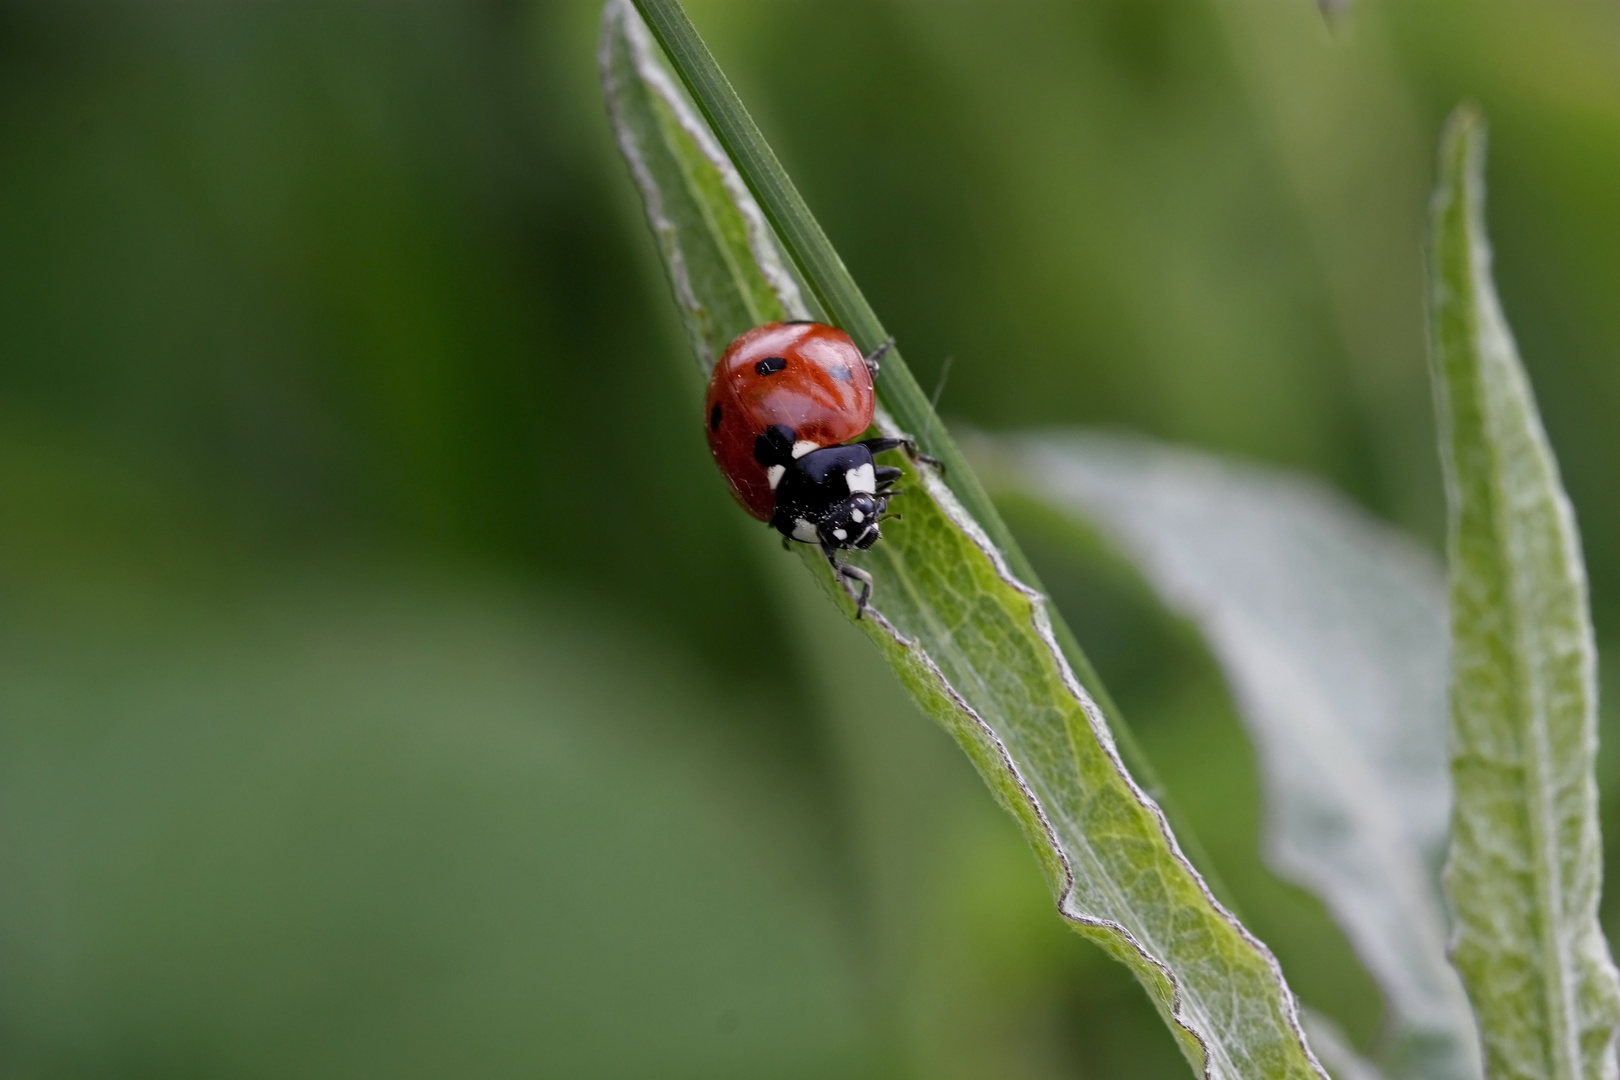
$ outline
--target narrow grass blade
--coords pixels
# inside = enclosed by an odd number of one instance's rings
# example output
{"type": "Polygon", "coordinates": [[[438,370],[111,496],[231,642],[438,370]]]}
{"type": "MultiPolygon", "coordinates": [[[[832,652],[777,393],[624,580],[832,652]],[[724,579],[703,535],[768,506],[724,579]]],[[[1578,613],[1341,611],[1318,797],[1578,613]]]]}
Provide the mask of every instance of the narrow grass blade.
{"type": "Polygon", "coordinates": [[[1545,1080],[1610,1077],[1616,1074],[1614,1035],[1620,1016],[1620,985],[1596,916],[1601,884],[1601,850],[1597,812],[1595,655],[1584,567],[1573,513],[1492,282],[1484,216],[1484,121],[1466,105],[1449,120],[1440,147],[1439,180],[1432,207],[1431,308],[1435,380],[1449,508],[1454,809],[1445,883],[1458,923],[1452,955],[1480,1020],[1488,1076],[1545,1080]]]}
{"type": "Polygon", "coordinates": [[[1481,1075],[1474,1022],[1463,989],[1446,956],[1447,929],[1437,873],[1445,845],[1450,806],[1446,696],[1448,649],[1444,581],[1440,568],[1416,545],[1309,481],[1138,438],[1062,431],[996,441],[988,453],[1003,464],[994,477],[1068,515],[1096,523],[1132,558],[1167,604],[1197,623],[1222,666],[1259,759],[1266,800],[1267,859],[1280,874],[1311,890],[1327,907],[1386,996],[1389,1034],[1383,1061],[1391,1076],[1430,1080],[1477,1080],[1481,1075]]]}
{"type": "MultiPolygon", "coordinates": [[[[1021,823],[1069,922],[1129,966],[1149,991],[1197,1072],[1212,1079],[1325,1077],[1305,1043],[1297,1009],[1272,955],[1220,905],[1178,846],[1158,805],[1131,779],[1093,694],[1087,690],[1049,612],[993,510],[988,525],[975,511],[989,502],[900,361],[885,361],[878,425],[886,434],[907,427],[950,466],[950,485],[932,469],[907,468],[904,520],[887,524],[883,543],[859,558],[879,584],[873,610],[861,624],[921,706],[957,738],[999,800],[1021,823]]],[[[718,156],[662,70],[629,0],[612,0],[606,5],[601,60],[616,130],[646,203],[702,363],[749,310],[775,313],[768,301],[751,310],[747,299],[771,288],[783,313],[802,317],[810,306],[775,270],[780,251],[786,252],[820,308],[869,348],[882,330],[829,248],[805,250],[826,243],[676,4],[640,4],[693,89],[726,154],[718,156]],[[759,193],[781,248],[752,233],[727,235],[726,221],[755,222],[759,193]],[[746,192],[730,181],[735,174],[748,181],[746,192]]],[[[847,613],[854,613],[817,554],[805,558],[847,613]]]]}

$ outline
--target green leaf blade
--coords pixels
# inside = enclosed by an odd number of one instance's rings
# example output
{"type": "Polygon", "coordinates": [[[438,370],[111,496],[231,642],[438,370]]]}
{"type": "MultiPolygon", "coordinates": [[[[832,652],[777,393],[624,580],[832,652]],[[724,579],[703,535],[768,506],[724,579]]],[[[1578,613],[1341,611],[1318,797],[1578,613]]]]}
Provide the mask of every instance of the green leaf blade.
{"type": "Polygon", "coordinates": [[[1432,208],[1431,311],[1437,400],[1448,498],[1453,648],[1452,702],[1454,807],[1445,885],[1459,921],[1452,954],[1480,1019],[1488,1074],[1493,1077],[1592,1078],[1615,1076],[1614,1034],[1620,1019],[1620,984],[1597,920],[1602,868],[1596,785],[1596,660],[1578,532],[1532,393],[1494,290],[1484,219],[1484,123],[1466,105],[1453,114],[1441,142],[1440,177],[1432,208]]]}
{"type": "Polygon", "coordinates": [[[1182,854],[1158,806],[1129,778],[1101,712],[1064,662],[1043,596],[1019,581],[944,485],[932,474],[912,474],[933,498],[914,501],[866,564],[886,587],[868,630],[917,698],[962,744],[1003,806],[1019,820],[1051,883],[1061,912],[1080,931],[1137,972],[1192,1061],[1209,1077],[1320,1076],[1304,1048],[1294,1007],[1273,957],[1219,904],[1182,854]]]}
{"type": "MultiPolygon", "coordinates": [[[[1198,1074],[1222,1080],[1257,1077],[1326,1079],[1308,1048],[1294,1000],[1272,955],[1223,908],[1179,848],[1159,806],[1136,784],[1123,764],[1081,656],[1070,645],[993,510],[967,465],[937,421],[901,362],[890,358],[884,369],[876,427],[890,436],[907,429],[948,462],[949,478],[905,462],[903,520],[886,523],[884,542],[852,557],[878,581],[872,608],[860,624],[922,708],[955,736],[1001,804],[1019,821],[1068,921],[1131,968],[1150,993],[1198,1074]]],[[[724,234],[728,214],[748,223],[761,214],[750,193],[762,190],[756,175],[745,190],[728,179],[759,165],[768,147],[747,155],[710,155],[688,124],[649,124],[647,116],[681,116],[685,103],[668,83],[629,0],[609,0],[604,13],[603,76],[619,136],[638,182],[700,361],[706,369],[746,307],[745,298],[769,286],[783,314],[802,315],[808,305],[776,271],[785,248],[822,308],[866,346],[881,329],[850,281],[825,281],[827,273],[847,275],[828,246],[817,259],[794,250],[795,235],[821,232],[807,215],[784,233],[780,205],[770,218],[778,237],[749,232],[746,246],[724,234]],[[651,168],[632,157],[691,156],[693,146],[726,182],[698,184],[699,169],[651,168]],[[698,212],[704,199],[735,203],[698,212]],[[669,205],[689,204],[675,225],[669,205]],[[700,273],[690,263],[700,258],[712,264],[700,273]]],[[[847,615],[855,614],[818,552],[799,544],[803,559],[847,615]]],[[[784,175],[765,181],[789,188],[784,175]]]]}
{"type": "MultiPolygon", "coordinates": [[[[995,464],[993,487],[1036,499],[1063,520],[1094,523],[1132,560],[1166,605],[1196,623],[1223,670],[1257,756],[1265,798],[1265,859],[1279,874],[1314,892],[1324,903],[1383,992],[1388,1012],[1379,1063],[1400,1080],[1479,1080],[1478,1038],[1469,1004],[1446,954],[1448,927],[1436,874],[1446,841],[1449,806],[1446,687],[1449,648],[1442,572],[1416,545],[1334,494],[1301,478],[1135,437],[1067,430],[985,440],[983,456],[995,464]]],[[[1313,1028],[1312,1043],[1325,1058],[1332,1052],[1313,1028]]]]}

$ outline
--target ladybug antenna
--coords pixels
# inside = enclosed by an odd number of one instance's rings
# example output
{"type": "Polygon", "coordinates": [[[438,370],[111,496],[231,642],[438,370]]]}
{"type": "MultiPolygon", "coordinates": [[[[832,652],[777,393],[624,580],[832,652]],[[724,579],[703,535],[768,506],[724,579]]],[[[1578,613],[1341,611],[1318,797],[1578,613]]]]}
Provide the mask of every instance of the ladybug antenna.
{"type": "Polygon", "coordinates": [[[930,411],[936,410],[938,402],[946,385],[954,359],[954,354],[948,354],[944,360],[938,380],[930,399],[930,411]]]}
{"type": "MultiPolygon", "coordinates": [[[[945,357],[936,385],[930,399],[930,413],[924,435],[925,440],[931,436],[933,427],[937,421],[937,405],[945,387],[954,361],[954,352],[945,357]]],[[[944,469],[936,457],[912,452],[913,458],[944,469]]]]}

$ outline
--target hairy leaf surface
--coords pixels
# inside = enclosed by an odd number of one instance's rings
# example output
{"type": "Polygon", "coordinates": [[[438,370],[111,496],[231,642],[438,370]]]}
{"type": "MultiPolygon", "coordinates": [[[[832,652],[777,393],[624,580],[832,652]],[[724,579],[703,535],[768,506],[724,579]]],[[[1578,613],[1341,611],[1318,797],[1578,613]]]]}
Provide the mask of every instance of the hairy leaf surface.
{"type": "Polygon", "coordinates": [[[1487,1073],[1494,1079],[1572,1080],[1615,1076],[1614,1036],[1620,1005],[1615,969],[1596,917],[1602,876],[1596,782],[1596,662],[1584,567],[1574,518],[1530,386],[1494,290],[1484,219],[1484,123],[1466,106],[1454,113],[1443,136],[1432,216],[1431,310],[1436,387],[1449,509],[1450,600],[1454,651],[1452,671],[1452,769],[1455,797],[1445,886],[1458,919],[1453,954],[1482,1028],[1487,1073]]]}
{"type": "MultiPolygon", "coordinates": [[[[932,469],[906,467],[904,520],[887,524],[883,543],[856,558],[878,581],[873,610],[861,623],[922,707],[958,739],[1000,802],[1018,819],[1046,873],[1064,918],[1132,968],[1149,991],[1199,1074],[1223,1078],[1324,1077],[1305,1042],[1294,1000],[1270,952],[1221,907],[1176,842],[1159,808],[1127,773],[1101,712],[1066,653],[1043,596],[1008,564],[1023,557],[989,535],[1005,528],[963,508],[983,494],[933,415],[898,359],[885,366],[879,401],[907,418],[928,449],[951,463],[950,485],[932,469]]],[[[673,86],[635,9],[625,0],[610,0],[606,9],[600,62],[618,137],[644,200],[700,362],[707,368],[732,335],[765,318],[813,314],[785,267],[785,249],[819,305],[869,348],[876,323],[830,249],[807,258],[804,239],[821,235],[676,4],[642,4],[712,121],[718,110],[730,119],[711,127],[673,86]],[[722,152],[726,138],[737,143],[740,122],[754,143],[722,152]],[[748,193],[770,192],[766,214],[748,193]]],[[[817,553],[805,558],[847,612],[854,613],[817,553]]],[[[880,409],[878,427],[895,434],[897,422],[880,409]]]]}

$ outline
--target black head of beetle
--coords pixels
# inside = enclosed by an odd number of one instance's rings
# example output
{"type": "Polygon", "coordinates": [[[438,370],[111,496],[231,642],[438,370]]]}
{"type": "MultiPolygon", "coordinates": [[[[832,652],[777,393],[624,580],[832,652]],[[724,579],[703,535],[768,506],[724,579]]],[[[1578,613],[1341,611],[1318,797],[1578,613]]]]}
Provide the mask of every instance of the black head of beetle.
{"type": "Polygon", "coordinates": [[[764,467],[776,501],[770,525],[784,536],[784,542],[816,543],[855,602],[857,619],[867,610],[873,582],[868,572],[837,560],[836,551],[870,549],[881,537],[881,524],[890,498],[900,493],[892,486],[904,475],[901,469],[876,464],[873,456],[884,451],[903,448],[917,460],[939,465],[935,459],[919,454],[913,441],[906,438],[877,438],[828,447],[797,441],[793,429],[781,424],[771,426],[755,440],[755,460],[764,467]],[[851,583],[859,583],[858,594],[851,583]]]}
{"type": "Polygon", "coordinates": [[[775,424],[756,440],[755,457],[765,467],[777,500],[770,525],[788,539],[817,544],[827,551],[870,548],[881,536],[879,520],[885,511],[892,487],[902,474],[900,469],[875,464],[874,454],[898,445],[895,440],[877,439],[817,449],[796,441],[792,429],[775,424]]]}

